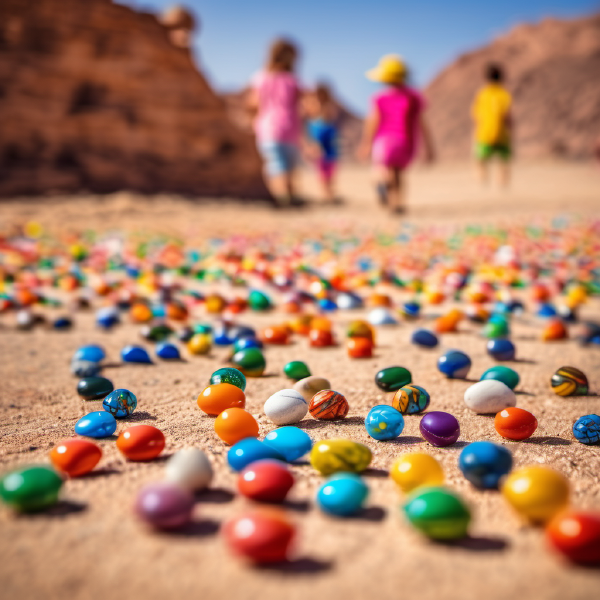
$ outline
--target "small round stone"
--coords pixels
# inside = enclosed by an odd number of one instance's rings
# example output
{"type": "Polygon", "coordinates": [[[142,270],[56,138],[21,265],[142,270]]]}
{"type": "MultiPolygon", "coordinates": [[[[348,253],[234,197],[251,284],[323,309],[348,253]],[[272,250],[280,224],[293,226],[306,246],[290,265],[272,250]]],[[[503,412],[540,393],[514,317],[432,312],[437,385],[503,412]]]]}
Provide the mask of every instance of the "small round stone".
{"type": "Polygon", "coordinates": [[[360,476],[353,473],[338,473],[328,478],[319,489],[317,493],[317,503],[323,512],[337,516],[349,516],[358,513],[363,507],[369,493],[368,486],[360,476]]]}
{"type": "Polygon", "coordinates": [[[432,411],[423,416],[420,422],[420,432],[424,439],[434,446],[441,447],[449,446],[457,441],[460,434],[460,426],[456,418],[449,413],[438,411],[432,411]]]}
{"type": "Polygon", "coordinates": [[[178,485],[191,491],[198,491],[204,489],[210,485],[213,477],[213,470],[210,462],[205,452],[200,449],[192,447],[188,447],[178,451],[170,457],[165,466],[165,480],[178,485]]]}
{"type": "Polygon", "coordinates": [[[82,436],[96,438],[105,438],[110,436],[116,431],[117,425],[115,417],[108,412],[102,411],[98,411],[89,413],[80,419],[75,426],[75,433],[82,436]]]}
{"type": "Polygon", "coordinates": [[[299,392],[308,403],[312,399],[314,395],[323,390],[330,389],[331,385],[327,379],[316,376],[310,376],[296,382],[293,387],[293,389],[299,392]]]}
{"type": "Polygon", "coordinates": [[[237,387],[243,391],[245,391],[246,385],[246,379],[242,372],[237,369],[229,367],[225,367],[217,370],[210,376],[210,384],[228,383],[237,387]]]}
{"type": "Polygon", "coordinates": [[[252,290],[248,297],[248,304],[252,310],[259,311],[263,311],[268,310],[273,307],[270,298],[264,293],[258,290],[252,290]]]}
{"type": "Polygon", "coordinates": [[[104,410],[108,412],[116,418],[121,418],[129,416],[134,412],[137,407],[137,398],[133,393],[125,389],[117,389],[104,398],[103,405],[104,410]]]}
{"type": "Polygon", "coordinates": [[[528,411],[517,407],[509,407],[495,414],[494,425],[497,432],[503,437],[511,440],[518,441],[529,438],[533,434],[537,428],[538,423],[536,417],[528,411]]]}
{"type": "Polygon", "coordinates": [[[227,455],[227,459],[230,466],[234,471],[240,471],[250,464],[258,460],[268,459],[283,460],[287,460],[277,449],[266,443],[266,441],[261,441],[254,437],[247,437],[234,444],[229,450],[227,455]]]}
{"type": "Polygon", "coordinates": [[[467,407],[479,414],[494,414],[506,408],[516,406],[516,397],[513,391],[506,385],[500,381],[490,379],[475,383],[465,390],[464,400],[467,407]]]}
{"type": "Polygon", "coordinates": [[[106,356],[105,352],[103,348],[97,345],[87,345],[79,348],[75,353],[72,360],[81,360],[98,363],[102,361],[106,356]]]}
{"type": "Polygon", "coordinates": [[[404,493],[409,493],[420,487],[431,486],[441,486],[444,482],[444,473],[442,468],[438,461],[433,457],[424,453],[415,452],[403,455],[394,461],[390,470],[390,476],[404,493]]]}
{"type": "Polygon", "coordinates": [[[294,477],[284,462],[278,460],[268,459],[262,459],[251,463],[242,470],[238,477],[238,490],[242,495],[255,501],[264,502],[279,503],[283,502],[294,483],[294,477]]]}
{"type": "Polygon", "coordinates": [[[586,512],[567,510],[553,518],[546,528],[546,535],[548,540],[553,547],[574,563],[590,565],[600,565],[600,512],[586,512]]]}
{"type": "Polygon", "coordinates": [[[413,384],[409,384],[399,389],[395,394],[392,400],[392,406],[403,414],[417,414],[426,410],[430,403],[430,395],[425,389],[420,386],[413,384]]]}
{"type": "Polygon", "coordinates": [[[466,479],[472,483],[475,487],[483,489],[497,489],[499,484],[500,479],[509,473],[512,467],[512,456],[509,450],[497,444],[487,441],[478,441],[467,445],[461,452],[459,458],[459,467],[466,479]]]}
{"type": "Polygon", "coordinates": [[[161,529],[168,530],[181,528],[190,522],[194,505],[194,499],[191,492],[174,483],[166,482],[148,484],[139,492],[135,504],[135,511],[142,520],[154,527],[161,529]]]}
{"type": "Polygon", "coordinates": [[[371,325],[378,326],[382,326],[397,325],[398,321],[395,317],[390,309],[386,307],[378,307],[371,310],[368,316],[368,321],[371,325]]]}
{"type": "Polygon", "coordinates": [[[349,472],[362,472],[368,467],[372,459],[372,452],[367,446],[350,440],[340,439],[333,439],[331,440],[325,440],[314,444],[310,454],[310,461],[312,466],[323,475],[329,475],[340,471],[349,472]]]}
{"type": "Polygon", "coordinates": [[[412,380],[412,376],[409,370],[400,366],[391,366],[378,371],[375,377],[375,383],[380,389],[386,392],[391,392],[396,391],[404,386],[410,384],[412,380]]]}
{"type": "Polygon", "coordinates": [[[169,342],[161,342],[156,347],[156,353],[157,357],[166,360],[179,360],[180,356],[179,349],[173,344],[169,342]]]}
{"type": "Polygon", "coordinates": [[[481,381],[488,380],[495,380],[500,381],[513,390],[516,388],[520,380],[519,374],[514,370],[512,368],[501,365],[497,365],[486,370],[482,375],[480,379],[481,381]]]}
{"type": "Polygon", "coordinates": [[[264,405],[264,411],[267,417],[274,423],[279,426],[287,425],[299,422],[307,414],[309,406],[303,396],[297,391],[293,389],[285,389],[277,392],[268,398],[264,405]]]}
{"type": "Polygon", "coordinates": [[[460,350],[450,350],[439,358],[437,364],[439,371],[449,378],[460,379],[465,379],[471,367],[472,362],[469,356],[460,350]]]}
{"type": "Polygon", "coordinates": [[[365,427],[369,435],[376,440],[388,440],[397,438],[402,433],[404,426],[404,419],[401,413],[393,407],[386,405],[380,405],[372,408],[365,419],[365,427]]]}
{"type": "Polygon", "coordinates": [[[516,353],[516,349],[511,340],[504,338],[496,338],[488,340],[486,347],[488,354],[498,361],[511,361],[515,359],[516,353]]]}
{"type": "Polygon", "coordinates": [[[77,393],[85,400],[91,401],[96,400],[100,400],[104,398],[114,390],[114,387],[111,381],[103,377],[89,377],[81,379],[78,383],[77,388],[77,393]]]}
{"type": "Polygon", "coordinates": [[[302,361],[291,361],[284,366],[284,374],[290,379],[297,381],[311,376],[311,373],[307,365],[302,361]]]}
{"type": "Polygon", "coordinates": [[[71,370],[72,374],[78,377],[83,378],[94,377],[98,375],[101,371],[102,367],[99,363],[83,360],[73,360],[71,363],[71,370]]]}
{"type": "Polygon", "coordinates": [[[231,360],[235,367],[243,373],[247,377],[260,377],[264,372],[266,368],[266,360],[261,350],[257,348],[249,348],[239,351],[234,354],[231,360]]]}
{"type": "Polygon", "coordinates": [[[437,346],[439,342],[437,336],[432,331],[425,329],[418,329],[413,332],[411,338],[411,342],[416,345],[422,347],[429,348],[433,348],[437,346]]]}
{"type": "Polygon", "coordinates": [[[0,497],[4,503],[19,511],[26,512],[32,512],[42,510],[56,503],[63,481],[59,474],[53,469],[43,465],[38,465],[16,470],[5,475],[0,481],[0,497]]]}
{"type": "Polygon", "coordinates": [[[572,429],[574,437],[581,443],[588,445],[597,444],[600,442],[600,416],[595,414],[590,414],[578,418],[574,424],[572,429]]]}
{"type": "Polygon", "coordinates": [[[124,348],[121,352],[121,357],[123,362],[134,363],[147,364],[151,364],[152,361],[148,353],[144,348],[137,346],[129,345],[124,348]]]}
{"type": "Polygon", "coordinates": [[[345,397],[341,394],[333,390],[322,390],[313,396],[309,404],[309,409],[310,413],[315,419],[326,420],[340,419],[345,417],[348,413],[349,409],[349,405],[345,397]]]}
{"type": "Polygon", "coordinates": [[[286,461],[290,462],[301,458],[311,450],[313,442],[309,435],[303,430],[297,427],[289,426],[278,428],[268,433],[264,439],[263,443],[283,456],[286,461]]]}
{"type": "Polygon", "coordinates": [[[556,394],[564,397],[569,396],[587,395],[589,390],[589,384],[586,375],[580,370],[574,367],[567,366],[563,366],[556,371],[552,376],[551,381],[551,387],[556,394]]]}

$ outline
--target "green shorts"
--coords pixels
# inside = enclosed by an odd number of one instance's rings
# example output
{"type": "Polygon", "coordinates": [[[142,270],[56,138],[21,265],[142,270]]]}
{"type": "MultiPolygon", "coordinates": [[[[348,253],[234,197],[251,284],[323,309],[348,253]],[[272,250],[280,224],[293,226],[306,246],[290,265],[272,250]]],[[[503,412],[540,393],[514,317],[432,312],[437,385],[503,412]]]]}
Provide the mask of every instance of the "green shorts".
{"type": "Polygon", "coordinates": [[[511,146],[507,143],[488,144],[480,142],[476,142],[475,147],[475,155],[478,160],[487,160],[496,155],[503,160],[509,160],[511,156],[511,146]]]}

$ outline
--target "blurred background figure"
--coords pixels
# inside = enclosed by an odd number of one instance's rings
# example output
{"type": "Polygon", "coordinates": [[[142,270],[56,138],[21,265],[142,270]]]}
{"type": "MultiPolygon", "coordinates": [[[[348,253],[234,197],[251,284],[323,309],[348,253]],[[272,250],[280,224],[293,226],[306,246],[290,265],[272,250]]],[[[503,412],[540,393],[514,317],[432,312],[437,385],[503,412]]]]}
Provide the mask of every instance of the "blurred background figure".
{"type": "Polygon", "coordinates": [[[475,126],[474,138],[475,142],[475,153],[480,181],[486,185],[489,177],[488,169],[490,159],[497,155],[499,160],[498,171],[499,184],[504,187],[508,185],[510,174],[509,164],[511,157],[511,111],[512,99],[510,93],[503,87],[504,75],[502,67],[493,63],[487,65],[485,71],[486,84],[477,92],[472,108],[472,116],[475,126]]]}
{"type": "Polygon", "coordinates": [[[192,35],[199,31],[199,25],[191,13],[180,5],[174,5],[169,7],[160,15],[159,19],[162,25],[167,29],[170,40],[173,45],[182,48],[190,48],[192,35]]]}
{"type": "Polygon", "coordinates": [[[424,101],[420,94],[406,85],[407,69],[401,58],[395,55],[386,55],[380,59],[378,65],[366,73],[368,79],[385,84],[385,88],[371,99],[371,110],[365,120],[363,137],[359,150],[359,157],[365,159],[370,155],[374,166],[377,191],[381,204],[388,207],[392,212],[399,213],[404,211],[403,172],[413,160],[420,137],[423,142],[426,162],[431,162],[434,157],[433,147],[430,134],[423,116],[424,101]]]}
{"type": "Polygon", "coordinates": [[[294,177],[300,158],[299,148],[301,132],[300,103],[302,96],[302,89],[294,72],[298,54],[296,46],[287,39],[277,39],[271,45],[264,70],[256,74],[252,80],[248,101],[249,108],[254,115],[254,127],[258,149],[263,159],[265,176],[270,190],[278,204],[302,204],[295,192],[294,177]]]}
{"type": "Polygon", "coordinates": [[[339,154],[338,145],[339,134],[338,125],[340,114],[339,108],[333,97],[330,87],[324,83],[318,83],[313,93],[306,95],[305,110],[307,118],[307,127],[309,155],[316,163],[322,188],[323,197],[326,202],[336,202],[334,178],[339,154]]]}

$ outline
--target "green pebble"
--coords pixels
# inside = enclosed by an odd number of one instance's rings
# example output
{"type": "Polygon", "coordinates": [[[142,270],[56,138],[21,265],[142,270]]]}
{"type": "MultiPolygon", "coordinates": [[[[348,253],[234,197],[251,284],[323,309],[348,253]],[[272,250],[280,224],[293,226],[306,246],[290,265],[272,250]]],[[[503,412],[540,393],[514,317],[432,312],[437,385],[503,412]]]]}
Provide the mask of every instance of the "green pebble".
{"type": "Polygon", "coordinates": [[[311,376],[311,373],[307,365],[302,361],[291,361],[285,365],[283,370],[285,375],[289,378],[296,381],[311,376]]]}
{"type": "Polygon", "coordinates": [[[403,367],[397,366],[381,369],[375,376],[375,384],[382,390],[388,392],[396,391],[412,382],[412,376],[409,370],[403,367]]]}
{"type": "Polygon", "coordinates": [[[212,385],[222,383],[227,383],[235,386],[244,391],[246,387],[246,379],[243,373],[237,369],[229,367],[225,367],[219,369],[212,374],[210,378],[210,384],[212,385]]]}
{"type": "Polygon", "coordinates": [[[442,487],[431,487],[415,493],[404,506],[404,512],[413,526],[432,539],[445,540],[459,539],[466,536],[471,517],[469,510],[459,496],[442,487]]]}
{"type": "Polygon", "coordinates": [[[39,465],[14,471],[6,475],[0,482],[0,497],[2,501],[16,509],[25,512],[31,512],[44,509],[56,503],[63,480],[53,468],[39,465]]]}
{"type": "Polygon", "coordinates": [[[99,400],[104,398],[114,390],[113,382],[103,377],[93,377],[87,377],[80,380],[77,386],[77,393],[85,400],[99,400]]]}
{"type": "Polygon", "coordinates": [[[192,328],[195,334],[208,334],[212,333],[212,326],[209,324],[195,324],[192,328]]]}
{"type": "Polygon", "coordinates": [[[157,342],[166,340],[170,336],[174,333],[173,329],[167,325],[162,324],[153,326],[143,330],[143,337],[148,340],[157,342]]]}
{"type": "Polygon", "coordinates": [[[486,370],[481,376],[480,381],[492,379],[500,381],[513,390],[516,388],[520,381],[519,374],[511,368],[501,365],[497,365],[486,370]]]}
{"type": "Polygon", "coordinates": [[[258,377],[262,375],[266,367],[266,361],[261,350],[257,348],[248,348],[239,351],[234,354],[231,361],[245,376],[258,377]]]}
{"type": "Polygon", "coordinates": [[[483,333],[484,337],[491,339],[500,338],[505,337],[509,335],[509,327],[507,322],[503,321],[490,321],[483,327],[483,333]]]}
{"type": "Polygon", "coordinates": [[[262,292],[257,290],[254,290],[249,293],[248,302],[249,306],[254,310],[259,311],[263,311],[272,308],[272,305],[269,297],[262,292]]]}

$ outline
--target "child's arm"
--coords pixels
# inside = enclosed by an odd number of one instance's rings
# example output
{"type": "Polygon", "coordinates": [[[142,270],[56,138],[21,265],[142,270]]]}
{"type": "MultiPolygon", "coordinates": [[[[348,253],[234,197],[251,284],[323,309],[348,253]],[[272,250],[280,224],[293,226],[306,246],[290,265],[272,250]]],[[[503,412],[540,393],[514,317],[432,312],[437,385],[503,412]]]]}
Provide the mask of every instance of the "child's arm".
{"type": "Polygon", "coordinates": [[[259,101],[258,94],[255,88],[251,87],[246,90],[245,97],[246,102],[245,102],[248,113],[253,117],[255,116],[258,111],[259,105],[259,101]]]}
{"type": "Polygon", "coordinates": [[[371,153],[373,140],[379,126],[380,118],[379,113],[375,107],[364,121],[364,125],[362,139],[357,151],[357,157],[361,160],[367,160],[371,153]]]}
{"type": "Polygon", "coordinates": [[[435,158],[435,152],[430,130],[425,119],[422,113],[419,117],[419,128],[422,140],[423,140],[424,154],[424,159],[426,163],[430,163],[434,162],[435,158]]]}

